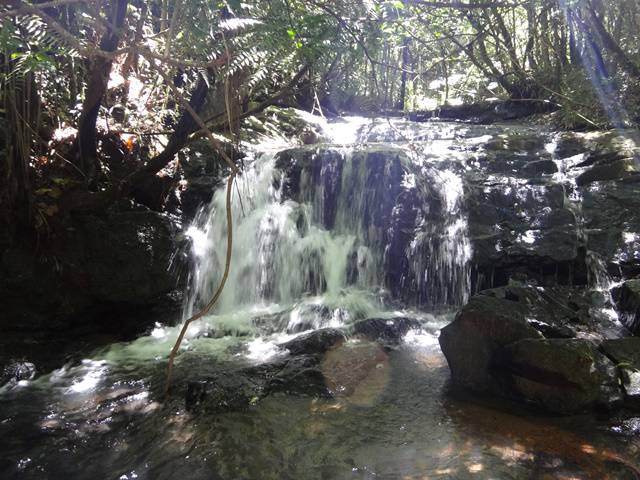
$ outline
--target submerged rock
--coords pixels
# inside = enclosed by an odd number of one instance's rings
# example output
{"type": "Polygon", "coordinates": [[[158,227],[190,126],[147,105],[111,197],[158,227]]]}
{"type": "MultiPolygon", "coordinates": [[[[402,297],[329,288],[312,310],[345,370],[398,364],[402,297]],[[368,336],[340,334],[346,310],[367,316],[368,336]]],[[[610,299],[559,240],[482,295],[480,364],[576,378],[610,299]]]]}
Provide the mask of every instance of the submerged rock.
{"type": "Polygon", "coordinates": [[[410,330],[420,328],[420,322],[415,319],[404,317],[396,317],[394,318],[372,318],[356,322],[353,327],[353,334],[362,336],[371,341],[376,341],[386,345],[395,345],[401,342],[403,338],[410,330]]]}

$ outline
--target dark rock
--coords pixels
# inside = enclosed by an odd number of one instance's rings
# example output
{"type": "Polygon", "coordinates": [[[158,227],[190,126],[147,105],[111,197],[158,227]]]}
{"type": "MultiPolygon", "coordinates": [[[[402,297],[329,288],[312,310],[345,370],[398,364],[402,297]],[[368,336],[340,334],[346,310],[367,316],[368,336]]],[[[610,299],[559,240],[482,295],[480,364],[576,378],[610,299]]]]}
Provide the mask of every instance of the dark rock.
{"type": "Polygon", "coordinates": [[[538,160],[527,163],[524,167],[523,173],[530,175],[537,175],[541,174],[550,175],[558,172],[558,168],[555,162],[551,160],[538,160]]]}
{"type": "Polygon", "coordinates": [[[33,363],[24,361],[20,361],[16,362],[13,362],[6,366],[4,368],[0,376],[0,387],[8,383],[15,384],[23,380],[32,380],[36,374],[36,367],[33,363]]]}
{"type": "Polygon", "coordinates": [[[330,396],[324,381],[324,377],[320,368],[321,357],[317,355],[297,355],[267,364],[211,374],[201,380],[188,382],[185,397],[186,408],[191,411],[204,411],[211,412],[244,410],[257,403],[266,396],[277,393],[285,393],[293,395],[312,396],[330,396]]]}
{"type": "Polygon", "coordinates": [[[456,120],[482,124],[488,124],[496,122],[519,119],[538,113],[555,111],[557,108],[552,103],[511,101],[498,101],[469,104],[465,104],[457,106],[441,106],[437,110],[430,112],[418,112],[410,114],[410,118],[415,121],[426,121],[435,118],[435,119],[456,120]]]}
{"type": "Polygon", "coordinates": [[[640,182],[624,181],[617,181],[590,185],[582,189],[582,209],[585,223],[585,227],[588,231],[587,248],[596,253],[603,259],[610,274],[620,278],[632,278],[640,275],[640,182]]]}
{"type": "Polygon", "coordinates": [[[533,402],[553,411],[568,412],[598,406],[615,404],[619,396],[616,382],[612,380],[611,362],[598,351],[596,345],[585,338],[590,338],[597,342],[609,335],[620,335],[620,331],[612,321],[597,315],[593,299],[588,290],[563,287],[548,288],[520,285],[509,286],[485,291],[473,297],[457,316],[455,321],[441,330],[440,344],[450,366],[453,381],[458,385],[480,392],[486,392],[533,402]],[[563,395],[576,397],[566,399],[566,406],[561,406],[563,395]]]}
{"type": "Polygon", "coordinates": [[[634,159],[629,158],[629,159],[618,160],[611,163],[595,165],[591,168],[577,177],[576,181],[578,186],[584,186],[594,182],[626,178],[637,174],[638,170],[634,159]]]}
{"type": "Polygon", "coordinates": [[[640,279],[635,279],[624,282],[621,286],[617,287],[613,290],[613,295],[616,301],[617,306],[620,312],[620,318],[624,325],[634,334],[640,334],[640,279]]]}
{"type": "Polygon", "coordinates": [[[344,333],[338,329],[330,328],[325,328],[305,334],[299,336],[289,341],[279,345],[280,347],[288,350],[292,355],[311,354],[316,354],[323,353],[338,344],[346,340],[344,333]]]}
{"type": "Polygon", "coordinates": [[[242,410],[248,408],[262,397],[264,388],[264,381],[238,372],[231,372],[227,373],[220,373],[204,381],[188,382],[185,400],[187,410],[194,411],[200,408],[204,408],[208,411],[242,410]]]}
{"type": "MultiPolygon", "coordinates": [[[[140,208],[128,208],[120,210],[110,210],[101,215],[77,215],[52,239],[46,250],[36,257],[29,243],[15,244],[3,252],[0,262],[0,295],[3,299],[6,315],[0,323],[0,330],[9,331],[61,332],[81,326],[92,334],[99,332],[120,332],[124,326],[121,320],[126,320],[125,330],[140,332],[159,319],[153,311],[156,305],[165,305],[167,300],[179,287],[177,274],[182,257],[179,252],[180,243],[175,222],[168,216],[140,208]],[[27,303],[23,302],[25,297],[31,300],[27,303]]],[[[82,332],[76,332],[78,340],[82,332]]]]}
{"type": "Polygon", "coordinates": [[[527,339],[512,343],[505,347],[504,368],[510,372],[512,382],[511,386],[516,395],[552,411],[560,413],[572,413],[595,407],[612,407],[621,400],[621,393],[618,386],[618,379],[615,365],[609,359],[599,352],[596,346],[587,340],[573,339],[527,339]]]}
{"type": "Polygon", "coordinates": [[[626,406],[636,409],[640,409],[640,338],[636,337],[630,337],[626,338],[609,340],[603,342],[600,348],[617,366],[621,374],[622,385],[625,393],[625,402],[626,406]]]}
{"type": "Polygon", "coordinates": [[[360,335],[372,341],[376,341],[388,345],[394,345],[400,343],[402,339],[410,330],[420,328],[420,322],[415,319],[403,317],[397,317],[393,318],[372,318],[356,322],[353,326],[353,334],[360,335]]]}
{"type": "Polygon", "coordinates": [[[275,374],[271,375],[265,388],[268,393],[280,392],[297,395],[327,397],[331,396],[325,384],[325,380],[319,364],[321,358],[316,355],[297,355],[284,361],[281,366],[278,366],[275,374]]]}
{"type": "Polygon", "coordinates": [[[486,293],[472,297],[470,301],[456,317],[452,323],[442,329],[439,339],[439,343],[451,369],[452,379],[457,385],[481,392],[504,393],[500,377],[494,370],[495,364],[502,348],[518,340],[543,338],[542,334],[525,320],[526,311],[521,304],[504,300],[486,293]]]}

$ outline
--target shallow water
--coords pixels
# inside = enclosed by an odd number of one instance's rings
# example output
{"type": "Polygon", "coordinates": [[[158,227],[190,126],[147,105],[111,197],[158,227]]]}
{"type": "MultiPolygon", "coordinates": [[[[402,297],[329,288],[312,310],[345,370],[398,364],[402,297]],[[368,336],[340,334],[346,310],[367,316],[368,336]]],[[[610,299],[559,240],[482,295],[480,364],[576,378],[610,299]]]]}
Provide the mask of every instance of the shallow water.
{"type": "MultiPolygon", "coordinates": [[[[534,133],[528,128],[451,125],[419,125],[401,121],[376,121],[355,118],[323,126],[346,166],[334,227],[325,229],[325,189],[336,185],[331,155],[319,174],[324,186],[296,200],[282,198],[282,186],[274,181],[274,152],[258,152],[255,164],[244,174],[236,190],[245,202],[234,202],[235,246],[231,278],[216,313],[192,324],[178,359],[170,398],[163,395],[167,355],[179,329],[159,324],[147,335],[128,343],[116,343],[34,380],[0,386],[0,477],[11,479],[432,479],[613,479],[640,478],[640,418],[552,417],[453,391],[449,384],[449,370],[437,343],[438,330],[450,321],[457,307],[470,294],[468,241],[460,175],[474,166],[474,152],[487,142],[534,133]],[[410,332],[399,347],[387,350],[354,340],[324,356],[322,370],[337,398],[273,394],[240,411],[194,413],[185,411],[185,383],[244,366],[268,362],[288,355],[277,345],[308,329],[347,326],[360,318],[406,316],[420,320],[422,329],[410,332]],[[430,177],[442,217],[415,220],[409,267],[422,294],[403,304],[383,288],[384,257],[390,248],[375,229],[359,221],[366,216],[371,186],[358,183],[358,169],[350,170],[355,143],[389,141],[406,153],[411,162],[400,180],[403,191],[421,189],[421,182],[430,177]],[[355,257],[355,280],[349,281],[349,256],[355,257]]],[[[211,296],[222,265],[225,232],[221,190],[188,232],[193,239],[195,266],[184,315],[194,311],[211,296]]],[[[508,189],[519,185],[499,170],[494,177],[508,189]]]]}
{"type": "MultiPolygon", "coordinates": [[[[416,479],[633,478],[630,465],[638,464],[640,420],[600,421],[591,416],[557,418],[526,414],[508,405],[491,404],[457,395],[448,386],[449,372],[436,340],[437,328],[450,318],[446,316],[425,320],[423,332],[410,334],[402,346],[385,354],[375,371],[379,373],[364,386],[334,400],[280,395],[268,397],[245,411],[192,414],[184,411],[180,379],[170,400],[165,402],[161,393],[165,361],[133,362],[119,351],[117,363],[111,352],[21,386],[0,393],[0,461],[4,478],[19,478],[224,479],[416,479]]],[[[218,367],[214,355],[194,352],[183,353],[176,375],[178,379],[218,367]]],[[[209,339],[205,342],[229,345],[225,339],[209,339]]]]}

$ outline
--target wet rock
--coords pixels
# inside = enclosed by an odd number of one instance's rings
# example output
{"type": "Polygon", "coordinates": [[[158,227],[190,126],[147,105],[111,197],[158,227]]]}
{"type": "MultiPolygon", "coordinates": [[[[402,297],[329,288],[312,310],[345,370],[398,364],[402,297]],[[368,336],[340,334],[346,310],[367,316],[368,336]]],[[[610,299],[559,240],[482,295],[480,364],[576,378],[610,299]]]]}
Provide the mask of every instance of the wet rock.
{"type": "Polygon", "coordinates": [[[453,322],[441,330],[439,342],[450,368],[453,382],[460,386],[481,392],[504,393],[500,375],[496,373],[494,368],[501,350],[509,344],[524,339],[542,339],[543,335],[525,320],[526,311],[519,302],[502,299],[485,292],[472,298],[457,316],[453,322]]]}
{"type": "Polygon", "coordinates": [[[476,267],[473,282],[478,290],[505,285],[513,275],[524,275],[542,285],[567,285],[586,284],[587,280],[584,254],[581,257],[578,224],[575,214],[565,206],[566,198],[564,187],[558,184],[544,185],[524,184],[514,179],[505,179],[495,182],[484,179],[478,183],[468,183],[467,198],[469,233],[473,254],[473,262],[476,267]]]}
{"type": "Polygon", "coordinates": [[[590,251],[596,252],[604,260],[606,268],[610,274],[620,278],[632,278],[640,275],[640,182],[631,179],[627,181],[607,182],[590,185],[582,189],[582,209],[586,228],[588,232],[587,247],[590,251]]]}
{"type": "Polygon", "coordinates": [[[323,353],[346,340],[344,333],[340,330],[332,328],[325,328],[305,334],[299,336],[289,341],[279,345],[280,347],[288,350],[292,355],[309,354],[314,354],[323,353]]]}
{"type": "Polygon", "coordinates": [[[321,356],[305,354],[285,358],[272,363],[211,374],[204,379],[188,382],[185,397],[185,403],[187,410],[196,412],[200,411],[211,412],[244,410],[256,404],[266,396],[278,393],[307,396],[330,396],[324,381],[320,366],[321,356]]]}
{"type": "Polygon", "coordinates": [[[636,337],[629,337],[620,339],[608,340],[602,343],[601,349],[616,365],[620,371],[622,383],[625,395],[625,405],[635,409],[640,409],[640,338],[636,337]]]}
{"type": "Polygon", "coordinates": [[[595,165],[585,172],[577,177],[576,181],[578,186],[584,186],[594,182],[627,178],[638,174],[638,170],[634,159],[628,158],[629,159],[618,160],[611,163],[595,165]]]}
{"type": "Polygon", "coordinates": [[[0,376],[0,387],[8,383],[15,384],[24,380],[32,380],[36,374],[36,367],[33,363],[24,361],[16,361],[18,362],[13,362],[5,366],[0,376]]]}
{"type": "Polygon", "coordinates": [[[523,173],[527,175],[538,175],[542,174],[547,175],[551,175],[558,172],[558,168],[555,162],[551,160],[536,160],[538,161],[533,161],[526,164],[523,169],[523,173]]]}
{"type": "Polygon", "coordinates": [[[403,338],[410,330],[420,328],[420,322],[415,319],[403,317],[396,317],[394,318],[371,318],[357,322],[353,326],[353,334],[361,336],[369,340],[379,342],[385,345],[395,345],[401,342],[403,338]]]}
{"type": "Polygon", "coordinates": [[[640,334],[640,279],[635,279],[624,282],[621,286],[617,287],[613,290],[613,295],[616,301],[617,306],[620,312],[620,319],[633,334],[640,334]]]}
{"type": "Polygon", "coordinates": [[[265,389],[269,394],[279,392],[296,395],[327,397],[331,397],[330,393],[325,384],[325,380],[322,372],[320,368],[320,357],[316,355],[298,355],[285,360],[275,368],[275,373],[271,375],[266,385],[265,389]]]}
{"type": "Polygon", "coordinates": [[[188,382],[185,400],[186,410],[195,411],[203,408],[210,412],[232,410],[243,410],[254,404],[262,397],[264,390],[264,381],[236,372],[218,374],[204,381],[188,382]]]}
{"type": "Polygon", "coordinates": [[[597,344],[609,336],[614,337],[623,333],[612,320],[598,314],[591,294],[585,289],[561,287],[548,288],[523,285],[509,286],[485,291],[471,298],[451,324],[441,330],[440,344],[450,367],[453,381],[458,385],[480,392],[486,392],[533,402],[553,411],[566,412],[603,405],[615,404],[619,396],[616,382],[612,380],[611,362],[597,350],[597,344]],[[562,396],[574,394],[575,398],[568,399],[566,408],[560,405],[562,396]]]}
{"type": "Polygon", "coordinates": [[[598,350],[594,344],[586,340],[576,339],[526,339],[507,345],[504,352],[503,367],[509,372],[512,382],[511,386],[515,394],[530,402],[537,404],[551,411],[562,413],[572,413],[596,407],[612,407],[621,400],[621,393],[618,386],[617,372],[614,364],[598,350]]]}

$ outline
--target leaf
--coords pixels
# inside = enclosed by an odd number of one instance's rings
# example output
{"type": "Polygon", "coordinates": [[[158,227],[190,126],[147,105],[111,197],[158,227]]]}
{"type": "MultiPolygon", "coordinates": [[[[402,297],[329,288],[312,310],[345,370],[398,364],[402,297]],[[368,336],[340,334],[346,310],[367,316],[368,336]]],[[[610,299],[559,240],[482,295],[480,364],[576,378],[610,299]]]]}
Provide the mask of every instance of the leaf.
{"type": "Polygon", "coordinates": [[[295,39],[297,33],[296,32],[296,31],[292,29],[288,29],[287,32],[288,35],[291,40],[295,39]]]}

